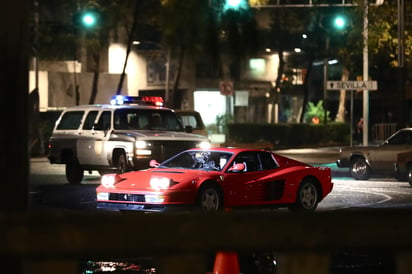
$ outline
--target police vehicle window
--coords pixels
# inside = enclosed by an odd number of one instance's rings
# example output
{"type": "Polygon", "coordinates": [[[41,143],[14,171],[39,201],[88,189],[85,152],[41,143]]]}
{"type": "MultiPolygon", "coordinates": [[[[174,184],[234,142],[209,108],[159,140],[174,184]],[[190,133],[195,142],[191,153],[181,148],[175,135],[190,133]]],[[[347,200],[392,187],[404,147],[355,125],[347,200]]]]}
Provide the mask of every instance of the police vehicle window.
{"type": "Polygon", "coordinates": [[[82,118],[84,114],[84,111],[69,111],[71,112],[66,112],[62,117],[57,127],[58,130],[74,130],[78,129],[81,123],[82,118]]]}
{"type": "Polygon", "coordinates": [[[126,110],[116,110],[114,114],[114,129],[121,130],[127,130],[129,126],[128,117],[127,119],[128,113],[128,111],[126,110]]]}
{"type": "Polygon", "coordinates": [[[261,152],[260,151],[259,156],[263,170],[268,170],[277,168],[279,166],[271,153],[267,152],[261,152]]]}
{"type": "Polygon", "coordinates": [[[87,115],[85,121],[83,125],[83,129],[86,130],[91,130],[93,128],[96,117],[98,113],[98,111],[90,111],[87,115]]]}
{"type": "Polygon", "coordinates": [[[176,114],[170,111],[165,111],[162,116],[165,122],[165,127],[166,125],[167,130],[176,131],[182,131],[183,129],[183,127],[181,123],[176,114]]]}
{"type": "Polygon", "coordinates": [[[187,115],[181,114],[183,115],[180,115],[184,126],[191,126],[193,129],[197,129],[199,127],[197,121],[196,117],[195,117],[191,115],[187,115]]]}
{"type": "Polygon", "coordinates": [[[98,121],[95,127],[95,130],[106,130],[110,128],[111,124],[111,112],[109,111],[104,111],[100,116],[98,121]]]}
{"type": "Polygon", "coordinates": [[[140,110],[138,116],[139,114],[139,123],[141,128],[151,130],[156,129],[172,131],[183,131],[183,127],[177,116],[174,112],[170,111],[162,110],[140,110]]]}

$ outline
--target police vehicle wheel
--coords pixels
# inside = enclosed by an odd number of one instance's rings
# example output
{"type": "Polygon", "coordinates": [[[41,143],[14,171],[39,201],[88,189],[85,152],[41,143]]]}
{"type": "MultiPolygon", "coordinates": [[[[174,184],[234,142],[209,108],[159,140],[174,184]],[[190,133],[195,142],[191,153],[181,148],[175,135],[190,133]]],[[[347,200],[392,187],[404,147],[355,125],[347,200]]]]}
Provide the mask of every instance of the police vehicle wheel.
{"type": "Polygon", "coordinates": [[[85,171],[81,168],[79,163],[77,159],[73,157],[67,164],[66,162],[66,170],[65,168],[66,177],[70,184],[80,184],[83,178],[84,172],[85,171]]]}
{"type": "Polygon", "coordinates": [[[127,172],[127,164],[125,155],[122,152],[121,155],[120,153],[116,162],[116,167],[118,175],[119,174],[127,172]]]}

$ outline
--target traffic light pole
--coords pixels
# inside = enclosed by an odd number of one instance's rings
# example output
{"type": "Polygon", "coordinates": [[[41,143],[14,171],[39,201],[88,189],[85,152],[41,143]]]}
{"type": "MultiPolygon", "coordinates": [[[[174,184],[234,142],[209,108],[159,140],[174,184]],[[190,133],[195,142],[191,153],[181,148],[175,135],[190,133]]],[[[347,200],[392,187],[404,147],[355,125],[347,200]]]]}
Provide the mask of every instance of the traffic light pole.
{"type": "MultiPolygon", "coordinates": [[[[368,50],[368,0],[364,0],[364,7],[363,34],[363,81],[367,81],[369,77],[368,50]]],[[[368,145],[369,121],[369,91],[365,89],[363,91],[363,145],[366,146],[368,145]]]]}

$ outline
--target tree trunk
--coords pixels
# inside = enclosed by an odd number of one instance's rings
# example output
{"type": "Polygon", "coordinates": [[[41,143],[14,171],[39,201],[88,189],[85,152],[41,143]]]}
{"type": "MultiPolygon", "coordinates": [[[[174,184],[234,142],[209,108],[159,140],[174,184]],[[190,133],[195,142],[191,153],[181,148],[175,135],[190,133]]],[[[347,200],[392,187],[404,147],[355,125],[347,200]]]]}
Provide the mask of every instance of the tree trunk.
{"type": "MultiPolygon", "coordinates": [[[[169,90],[169,94],[165,95],[169,98],[166,98],[167,101],[166,104],[171,107],[173,108],[177,107],[174,104],[174,95],[177,90],[178,90],[181,73],[183,65],[184,58],[185,52],[184,48],[182,47],[179,52],[178,61],[178,66],[176,74],[174,79],[173,86],[171,90],[169,90]]],[[[167,61],[170,62],[170,60],[167,61]]],[[[171,65],[169,64],[168,64],[169,66],[171,65]]]]}
{"type": "MultiPolygon", "coordinates": [[[[345,114],[346,110],[345,106],[346,98],[346,89],[341,89],[340,91],[339,104],[337,113],[335,121],[338,122],[345,122],[345,114]]],[[[349,71],[345,66],[342,71],[341,81],[347,81],[349,78],[349,71]]]]}
{"type": "Polygon", "coordinates": [[[310,57],[309,60],[306,73],[305,76],[303,85],[304,91],[303,98],[303,102],[302,111],[299,120],[301,124],[304,120],[304,118],[309,97],[309,86],[308,84],[310,75],[312,70],[313,62],[315,58],[314,57],[310,57]]]}
{"type": "Polygon", "coordinates": [[[283,50],[281,50],[278,52],[279,62],[278,71],[276,80],[275,81],[275,85],[272,90],[273,96],[273,103],[272,108],[271,119],[272,123],[275,123],[275,105],[278,104],[280,89],[280,85],[282,77],[284,71],[284,67],[285,63],[283,57],[283,50]]]}
{"type": "Polygon", "coordinates": [[[94,104],[98,91],[99,72],[100,64],[100,55],[99,53],[94,55],[94,63],[95,61],[93,80],[91,94],[89,100],[89,104],[94,104]]]}

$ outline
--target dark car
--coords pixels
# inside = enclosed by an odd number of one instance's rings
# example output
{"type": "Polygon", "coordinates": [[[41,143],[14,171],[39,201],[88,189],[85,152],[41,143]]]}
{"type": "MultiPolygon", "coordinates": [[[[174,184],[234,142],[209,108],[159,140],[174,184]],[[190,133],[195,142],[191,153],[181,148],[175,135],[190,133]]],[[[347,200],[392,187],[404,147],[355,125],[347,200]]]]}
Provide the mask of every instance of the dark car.
{"type": "Polygon", "coordinates": [[[407,152],[412,150],[412,128],[404,128],[397,131],[381,144],[376,146],[371,146],[363,147],[365,146],[347,147],[341,148],[339,157],[337,161],[337,166],[341,168],[349,168],[352,177],[358,180],[367,180],[374,174],[383,174],[393,176],[394,167],[393,166],[397,159],[399,153],[407,152]]]}
{"type": "Polygon", "coordinates": [[[393,166],[395,175],[397,178],[402,180],[407,179],[410,185],[412,186],[412,150],[406,152],[400,153],[397,155],[397,159],[393,166]]]}

